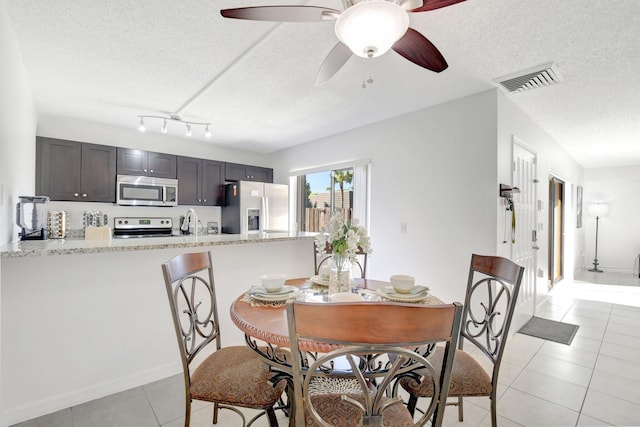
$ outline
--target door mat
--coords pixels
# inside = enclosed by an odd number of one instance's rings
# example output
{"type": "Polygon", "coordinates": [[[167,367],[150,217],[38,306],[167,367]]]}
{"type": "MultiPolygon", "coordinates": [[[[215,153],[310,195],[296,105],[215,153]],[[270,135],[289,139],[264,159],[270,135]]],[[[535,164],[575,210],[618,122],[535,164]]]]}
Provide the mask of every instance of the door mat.
{"type": "Polygon", "coordinates": [[[539,338],[564,344],[570,345],[578,330],[579,325],[570,324],[552,320],[540,318],[534,316],[518,331],[519,333],[539,338]]]}

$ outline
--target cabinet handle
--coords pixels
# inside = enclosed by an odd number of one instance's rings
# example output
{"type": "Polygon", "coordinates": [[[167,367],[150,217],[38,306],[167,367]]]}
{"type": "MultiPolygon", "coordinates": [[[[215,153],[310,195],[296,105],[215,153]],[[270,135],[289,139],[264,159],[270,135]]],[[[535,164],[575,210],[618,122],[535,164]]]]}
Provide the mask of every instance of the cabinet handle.
{"type": "Polygon", "coordinates": [[[198,199],[198,202],[201,203],[202,201],[202,199],[198,199]]]}
{"type": "Polygon", "coordinates": [[[205,199],[203,199],[203,203],[206,203],[207,200],[205,199]]]}
{"type": "Polygon", "coordinates": [[[82,196],[83,197],[87,197],[87,194],[83,193],[82,196]]]}
{"type": "Polygon", "coordinates": [[[150,169],[150,173],[153,173],[155,171],[151,170],[150,169]]]}
{"type": "Polygon", "coordinates": [[[79,197],[79,193],[75,192],[77,193],[74,193],[74,197],[79,197]]]}
{"type": "Polygon", "coordinates": [[[147,173],[147,169],[143,169],[144,172],[147,173]]]}

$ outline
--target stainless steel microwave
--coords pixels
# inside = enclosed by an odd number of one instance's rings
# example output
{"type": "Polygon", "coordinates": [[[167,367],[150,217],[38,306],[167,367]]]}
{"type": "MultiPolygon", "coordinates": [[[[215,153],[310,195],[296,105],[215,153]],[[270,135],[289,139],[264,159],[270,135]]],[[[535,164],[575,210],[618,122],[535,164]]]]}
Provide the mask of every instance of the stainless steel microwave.
{"type": "Polygon", "coordinates": [[[158,178],[143,176],[117,175],[116,203],[120,205],[149,206],[176,206],[178,198],[178,179],[158,178]]]}

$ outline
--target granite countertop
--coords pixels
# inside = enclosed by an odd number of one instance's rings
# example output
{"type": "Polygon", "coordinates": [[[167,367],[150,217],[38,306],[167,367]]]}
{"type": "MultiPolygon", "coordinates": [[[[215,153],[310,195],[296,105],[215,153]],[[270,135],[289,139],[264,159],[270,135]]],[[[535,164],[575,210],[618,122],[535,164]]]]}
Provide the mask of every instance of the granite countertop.
{"type": "Polygon", "coordinates": [[[113,238],[105,240],[67,239],[52,239],[41,241],[22,241],[8,244],[0,247],[0,257],[21,257],[115,252],[149,250],[189,247],[242,244],[250,244],[267,242],[310,239],[318,233],[299,232],[283,233],[240,234],[229,234],[193,236],[148,237],[142,238],[113,238]]]}

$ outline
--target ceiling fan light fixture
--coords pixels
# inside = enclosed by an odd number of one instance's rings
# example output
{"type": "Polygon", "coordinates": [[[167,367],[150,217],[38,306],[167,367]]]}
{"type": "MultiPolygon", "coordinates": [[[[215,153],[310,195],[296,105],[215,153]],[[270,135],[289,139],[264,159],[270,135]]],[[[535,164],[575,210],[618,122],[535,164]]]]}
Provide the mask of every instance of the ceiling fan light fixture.
{"type": "Polygon", "coordinates": [[[380,56],[387,52],[393,45],[398,40],[406,33],[409,25],[409,18],[407,12],[394,2],[383,0],[362,0],[344,11],[337,19],[335,25],[335,32],[338,39],[350,48],[355,55],[365,58],[380,56]]]}

